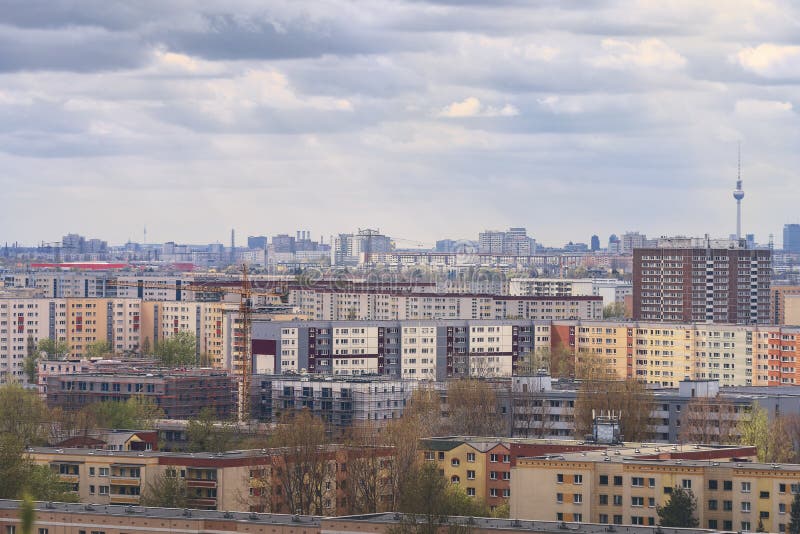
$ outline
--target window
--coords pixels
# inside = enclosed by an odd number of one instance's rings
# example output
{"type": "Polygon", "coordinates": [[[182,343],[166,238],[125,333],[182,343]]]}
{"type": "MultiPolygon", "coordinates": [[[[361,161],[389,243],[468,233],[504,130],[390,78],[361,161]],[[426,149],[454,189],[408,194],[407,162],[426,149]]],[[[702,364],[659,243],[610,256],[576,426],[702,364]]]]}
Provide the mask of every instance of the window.
{"type": "Polygon", "coordinates": [[[99,494],[102,495],[108,495],[109,493],[109,486],[99,486],[99,494]]]}
{"type": "Polygon", "coordinates": [[[606,494],[600,494],[599,497],[599,504],[602,505],[608,505],[608,495],[606,494]]]}
{"type": "Polygon", "coordinates": [[[728,531],[729,531],[733,530],[732,523],[732,521],[730,520],[723,520],[723,530],[728,531]]]}
{"type": "Polygon", "coordinates": [[[751,526],[749,521],[742,521],[741,524],[741,530],[744,532],[748,532],[749,530],[750,532],[751,526]]]}
{"type": "Polygon", "coordinates": [[[573,521],[576,522],[582,522],[582,514],[580,513],[573,513],[573,521]]]}
{"type": "Polygon", "coordinates": [[[631,483],[633,487],[643,487],[644,485],[644,478],[642,477],[632,477],[631,479],[631,483]]]}
{"type": "Polygon", "coordinates": [[[604,524],[608,524],[608,515],[606,514],[599,514],[599,523],[604,524]]]}
{"type": "Polygon", "coordinates": [[[564,475],[560,473],[558,474],[557,475],[557,483],[563,483],[564,481],[564,475]]]}
{"type": "Polygon", "coordinates": [[[708,483],[708,489],[711,490],[717,490],[718,488],[718,481],[716,480],[709,480],[708,483]]]}
{"type": "Polygon", "coordinates": [[[502,463],[510,463],[510,455],[503,455],[502,461],[504,462],[502,463]]]}
{"type": "Polygon", "coordinates": [[[644,497],[636,496],[635,496],[631,498],[631,505],[634,507],[642,507],[644,504],[644,497]]]}
{"type": "Polygon", "coordinates": [[[475,478],[475,471],[473,470],[468,470],[467,473],[467,479],[470,480],[474,480],[475,478]]]}
{"type": "Polygon", "coordinates": [[[779,483],[779,493],[785,493],[786,491],[786,485],[785,483],[781,483],[780,485],[779,483]]]}
{"type": "Polygon", "coordinates": [[[770,495],[770,492],[768,491],[760,491],[759,496],[759,498],[764,499],[769,499],[770,495]]]}
{"type": "Polygon", "coordinates": [[[733,510],[732,501],[730,500],[724,500],[723,503],[723,510],[726,511],[731,511],[733,510]]]}
{"type": "Polygon", "coordinates": [[[621,506],[622,504],[622,495],[613,495],[613,504],[616,506],[621,506]]]}
{"type": "Polygon", "coordinates": [[[576,504],[581,504],[582,502],[582,494],[578,493],[574,494],[573,495],[573,503],[576,504]]]}
{"type": "Polygon", "coordinates": [[[454,467],[459,467],[460,465],[460,460],[457,458],[453,458],[451,461],[451,466],[454,467]]]}
{"type": "Polygon", "coordinates": [[[708,528],[713,530],[717,530],[718,522],[718,521],[714,519],[712,520],[708,520],[708,528]]]}
{"type": "Polygon", "coordinates": [[[8,534],[16,534],[16,526],[6,526],[5,529],[5,533],[8,534]]]}
{"type": "Polygon", "coordinates": [[[749,513],[751,510],[751,503],[748,501],[742,501],[741,504],[741,512],[745,513],[749,513]]]}
{"type": "Polygon", "coordinates": [[[583,480],[583,479],[582,475],[576,474],[573,478],[574,484],[582,484],[583,480]]]}
{"type": "Polygon", "coordinates": [[[490,462],[495,463],[499,462],[498,461],[499,455],[497,454],[490,454],[490,462]]]}
{"type": "Polygon", "coordinates": [[[99,476],[103,476],[105,477],[109,476],[109,468],[102,467],[100,468],[99,469],[99,476]]]}
{"type": "Polygon", "coordinates": [[[622,486],[623,484],[623,477],[621,476],[614,476],[613,481],[613,485],[616,486],[622,486]]]}
{"type": "Polygon", "coordinates": [[[683,479],[682,482],[682,488],[685,489],[691,489],[692,485],[692,481],[689,479],[683,479]]]}
{"type": "Polygon", "coordinates": [[[786,512],[786,504],[784,503],[779,503],[779,514],[785,514],[786,512]]]}
{"type": "Polygon", "coordinates": [[[506,498],[510,497],[510,489],[508,488],[506,488],[502,490],[502,495],[505,499],[506,498]]]}
{"type": "Polygon", "coordinates": [[[561,503],[563,503],[563,493],[556,493],[556,502],[560,504],[561,503]]]}
{"type": "Polygon", "coordinates": [[[769,519],[769,512],[767,511],[760,511],[759,514],[759,518],[762,519],[769,519]]]}
{"type": "Polygon", "coordinates": [[[653,508],[655,508],[655,498],[653,497],[649,497],[648,500],[648,507],[653,508]]]}
{"type": "Polygon", "coordinates": [[[90,485],[89,488],[89,493],[92,495],[96,494],[95,493],[95,487],[94,485],[90,485]]]}
{"type": "Polygon", "coordinates": [[[95,467],[89,467],[89,476],[95,476],[95,467]]]}
{"type": "Polygon", "coordinates": [[[458,475],[453,475],[451,478],[451,483],[454,484],[458,484],[460,483],[460,479],[458,475]]]}
{"type": "Polygon", "coordinates": [[[709,500],[708,503],[708,509],[711,510],[717,510],[718,508],[718,501],[716,500],[709,500]]]}
{"type": "Polygon", "coordinates": [[[48,529],[46,528],[39,528],[38,530],[38,534],[48,534],[48,529]]]}
{"type": "Polygon", "coordinates": [[[726,491],[731,491],[732,489],[732,481],[723,481],[723,490],[726,491]]]}
{"type": "Polygon", "coordinates": [[[654,488],[656,484],[655,482],[655,478],[649,478],[648,481],[648,485],[650,488],[654,488]]]}
{"type": "Polygon", "coordinates": [[[506,472],[502,472],[502,479],[505,480],[510,480],[511,477],[509,476],[511,475],[510,471],[504,471],[506,472]]]}
{"type": "Polygon", "coordinates": [[[476,491],[474,487],[469,487],[465,489],[468,496],[473,497],[476,495],[476,491]]]}
{"type": "Polygon", "coordinates": [[[498,497],[497,488],[490,488],[490,497],[498,497]]]}
{"type": "Polygon", "coordinates": [[[557,512],[556,517],[557,521],[563,521],[564,514],[561,512],[557,512]]]}
{"type": "Polygon", "coordinates": [[[495,471],[491,471],[490,474],[490,479],[493,480],[497,480],[497,472],[495,471]]]}
{"type": "Polygon", "coordinates": [[[617,525],[621,525],[623,522],[623,516],[621,515],[614,515],[613,518],[613,524],[617,525]]]}
{"type": "Polygon", "coordinates": [[[466,456],[466,460],[471,463],[475,462],[475,453],[467,453],[466,456]]]}
{"type": "Polygon", "coordinates": [[[634,525],[644,525],[644,518],[640,516],[631,516],[631,524],[634,525]]]}
{"type": "Polygon", "coordinates": [[[599,480],[599,485],[602,485],[607,486],[609,482],[608,479],[608,475],[600,475],[599,480]]]}
{"type": "Polygon", "coordinates": [[[741,492],[744,493],[750,493],[751,489],[751,483],[749,482],[741,482],[741,492]]]}

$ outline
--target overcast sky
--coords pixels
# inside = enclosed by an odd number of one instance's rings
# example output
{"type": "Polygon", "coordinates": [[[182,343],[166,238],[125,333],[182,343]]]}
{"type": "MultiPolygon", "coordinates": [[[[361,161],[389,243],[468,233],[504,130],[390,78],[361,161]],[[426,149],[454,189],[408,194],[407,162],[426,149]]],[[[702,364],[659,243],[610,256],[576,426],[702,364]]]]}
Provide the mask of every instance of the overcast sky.
{"type": "Polygon", "coordinates": [[[428,243],[442,237],[475,238],[481,229],[524,225],[541,243],[556,245],[637,229],[653,236],[668,234],[727,235],[735,231],[736,151],[741,141],[744,186],[743,229],[765,243],[770,232],[780,244],[783,223],[800,221],[800,4],[795,0],[617,0],[278,1],[274,0],[3,0],[0,16],[0,239],[32,244],[75,232],[117,243],[141,239],[146,224],[149,242],[228,242],[231,227],[239,237],[309,229],[314,237],[374,226],[395,237],[428,243]]]}

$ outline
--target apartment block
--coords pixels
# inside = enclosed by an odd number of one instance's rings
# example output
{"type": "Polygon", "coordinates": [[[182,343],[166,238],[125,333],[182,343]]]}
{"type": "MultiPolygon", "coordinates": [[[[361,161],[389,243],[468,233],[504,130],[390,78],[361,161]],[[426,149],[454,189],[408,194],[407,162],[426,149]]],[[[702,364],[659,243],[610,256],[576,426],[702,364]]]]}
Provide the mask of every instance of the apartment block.
{"type": "Polygon", "coordinates": [[[328,377],[309,375],[302,376],[280,375],[254,375],[251,381],[251,407],[253,419],[266,422],[280,422],[282,418],[298,410],[308,410],[324,421],[333,429],[342,430],[354,425],[369,425],[382,426],[395,419],[402,417],[407,403],[419,382],[414,380],[395,380],[386,378],[328,377]]]}
{"type": "MultiPolygon", "coordinates": [[[[511,376],[515,365],[522,355],[532,352],[535,346],[549,346],[549,324],[522,320],[480,321],[254,321],[252,325],[252,343],[254,367],[257,373],[276,374],[303,372],[336,376],[380,375],[413,380],[442,380],[447,377],[466,376],[511,376]]],[[[233,350],[233,342],[229,340],[225,351],[233,350]]]]}
{"type": "Polygon", "coordinates": [[[800,296],[800,286],[787,285],[785,286],[772,286],[770,289],[770,324],[779,325],[800,325],[800,314],[798,314],[796,297],[800,296]],[[789,309],[788,318],[787,322],[787,304],[789,309]]]}
{"type": "Polygon", "coordinates": [[[197,418],[203,408],[211,409],[217,418],[222,420],[229,419],[237,414],[237,388],[235,378],[225,372],[197,370],[185,371],[171,370],[167,372],[153,373],[131,373],[50,375],[46,377],[46,401],[48,406],[76,410],[97,402],[112,401],[123,402],[131,398],[141,397],[150,399],[164,411],[166,419],[186,419],[197,418]]]}
{"type": "MultiPolygon", "coordinates": [[[[185,481],[189,508],[203,510],[291,513],[284,491],[278,490],[282,485],[280,477],[291,469],[295,460],[280,449],[262,449],[208,453],[168,453],[156,451],[112,451],[71,448],[41,448],[29,449],[30,457],[38,464],[48,466],[71,485],[71,490],[81,502],[97,505],[137,505],[148,486],[167,473],[185,481]]],[[[360,458],[379,458],[388,461],[392,458],[392,449],[380,447],[350,447],[337,445],[319,448],[316,452],[321,462],[328,465],[323,471],[328,479],[321,484],[323,508],[317,513],[327,516],[347,513],[347,462],[360,458]]]]}
{"type": "Polygon", "coordinates": [[[659,247],[634,249],[633,282],[633,315],[635,320],[674,322],[702,322],[748,324],[769,324],[770,305],[771,250],[748,249],[732,242],[725,249],[709,242],[703,247],[698,247],[689,239],[686,243],[670,241],[659,247]]]}
{"type": "Polygon", "coordinates": [[[666,503],[673,488],[678,487],[691,491],[697,500],[697,515],[702,528],[747,532],[760,528],[767,532],[784,532],[790,521],[789,512],[795,494],[800,493],[800,466],[793,464],[761,464],[750,461],[754,453],[743,448],[714,448],[684,445],[667,447],[626,447],[549,457],[519,459],[512,471],[511,516],[529,519],[575,521],[620,525],[657,525],[656,507],[666,503]]]}
{"type": "Polygon", "coordinates": [[[618,302],[622,302],[627,295],[631,295],[633,291],[632,283],[615,279],[597,279],[593,278],[577,279],[555,278],[540,278],[513,278],[509,280],[509,294],[515,296],[556,296],[560,297],[577,296],[602,296],[604,306],[618,302]]]}
{"type": "MultiPolygon", "coordinates": [[[[698,435],[711,442],[721,431],[729,433],[727,439],[738,440],[736,424],[750,417],[753,406],[761,407],[772,417],[781,414],[797,413],[800,409],[800,393],[793,387],[721,387],[718,381],[711,380],[689,381],[681,381],[678,388],[653,388],[650,410],[650,423],[651,439],[656,442],[673,443],[698,435]],[[709,413],[715,414],[712,419],[709,413]]],[[[547,376],[513,377],[505,389],[498,389],[498,402],[505,407],[510,435],[521,438],[562,439],[585,437],[577,435],[574,418],[579,386],[576,382],[554,382],[547,376]]]]}
{"type": "Polygon", "coordinates": [[[796,338],[800,333],[800,328],[703,323],[671,323],[624,321],[552,321],[551,347],[554,352],[565,350],[575,356],[577,366],[603,367],[613,371],[617,378],[634,378],[663,387],[675,387],[685,378],[699,380],[719,380],[723,386],[772,385],[786,385],[800,383],[796,365],[798,358],[796,338]]]}
{"type": "Polygon", "coordinates": [[[511,296],[507,295],[426,293],[375,289],[362,289],[342,290],[323,288],[289,288],[288,303],[296,307],[296,311],[319,320],[377,320],[498,319],[515,318],[536,320],[559,319],[602,319],[603,297],[588,295],[578,296],[511,296]]]}

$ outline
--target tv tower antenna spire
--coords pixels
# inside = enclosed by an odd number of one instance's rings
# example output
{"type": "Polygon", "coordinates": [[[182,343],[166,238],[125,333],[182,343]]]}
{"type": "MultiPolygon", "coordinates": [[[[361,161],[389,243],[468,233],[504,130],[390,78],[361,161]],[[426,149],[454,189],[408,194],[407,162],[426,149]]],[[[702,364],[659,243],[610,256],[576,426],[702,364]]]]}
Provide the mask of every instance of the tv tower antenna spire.
{"type": "Polygon", "coordinates": [[[741,145],[739,142],[738,149],[737,176],[736,188],[733,192],[733,196],[735,199],[737,204],[736,227],[736,239],[741,240],[741,201],[744,197],[744,192],[742,188],[741,169],[741,145]]]}

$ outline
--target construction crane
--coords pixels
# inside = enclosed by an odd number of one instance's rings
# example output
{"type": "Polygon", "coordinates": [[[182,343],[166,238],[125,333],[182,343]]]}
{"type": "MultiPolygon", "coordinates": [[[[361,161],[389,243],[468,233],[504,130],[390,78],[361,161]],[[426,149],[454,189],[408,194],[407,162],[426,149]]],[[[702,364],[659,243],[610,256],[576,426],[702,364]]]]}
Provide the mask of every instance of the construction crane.
{"type": "Polygon", "coordinates": [[[239,287],[227,286],[212,286],[194,283],[175,285],[171,285],[142,281],[130,282],[114,281],[109,284],[116,286],[179,291],[189,291],[197,293],[216,293],[222,295],[232,294],[240,296],[239,310],[239,326],[234,325],[234,332],[233,345],[242,360],[241,374],[240,421],[246,421],[250,419],[250,382],[252,373],[251,320],[253,309],[252,298],[259,296],[279,296],[279,293],[271,292],[254,292],[249,278],[247,265],[243,263],[241,284],[239,287]]]}

